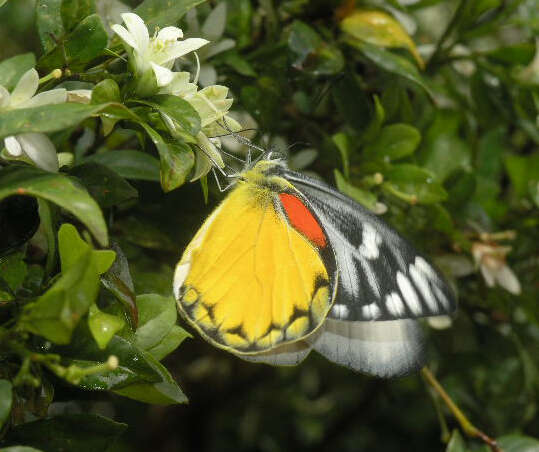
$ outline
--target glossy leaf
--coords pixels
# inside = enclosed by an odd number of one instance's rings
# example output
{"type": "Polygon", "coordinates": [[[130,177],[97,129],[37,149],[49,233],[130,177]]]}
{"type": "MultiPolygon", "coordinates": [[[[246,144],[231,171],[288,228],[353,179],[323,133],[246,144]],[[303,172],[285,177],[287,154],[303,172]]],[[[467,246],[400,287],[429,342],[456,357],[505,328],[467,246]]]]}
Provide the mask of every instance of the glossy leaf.
{"type": "Polygon", "coordinates": [[[428,171],[417,166],[406,164],[399,164],[391,167],[385,174],[387,181],[383,183],[383,187],[389,192],[394,195],[413,204],[415,202],[428,204],[442,201],[447,198],[447,193],[439,183],[435,182],[434,175],[428,171]]]}
{"type": "Polygon", "coordinates": [[[17,194],[22,194],[42,198],[57,204],[78,218],[92,232],[99,243],[105,247],[108,243],[108,235],[105,223],[99,207],[84,188],[72,179],[60,173],[51,173],[37,168],[22,166],[18,167],[14,166],[0,170],[0,199],[17,194]]]}
{"type": "Polygon", "coordinates": [[[376,65],[385,71],[398,75],[412,82],[423,89],[432,98],[432,94],[425,80],[414,65],[404,57],[398,55],[369,43],[357,40],[352,40],[348,39],[347,42],[354,47],[361,51],[363,55],[376,65]]]}
{"type": "Polygon", "coordinates": [[[11,110],[0,112],[0,138],[21,133],[34,132],[53,132],[66,129],[76,125],[85,119],[95,115],[105,109],[109,105],[89,105],[74,103],[66,103],[62,104],[46,105],[33,108],[28,108],[11,110]]]}
{"type": "Polygon", "coordinates": [[[185,183],[194,165],[194,154],[187,144],[178,142],[177,144],[168,143],[153,129],[149,125],[143,124],[144,128],[157,148],[159,153],[161,162],[160,175],[161,185],[164,191],[167,192],[179,187],[185,183]]]}
{"type": "Polygon", "coordinates": [[[19,55],[3,60],[0,64],[0,85],[8,90],[12,90],[23,74],[35,66],[35,58],[33,53],[27,53],[19,55]]]}
{"type": "Polygon", "coordinates": [[[377,138],[363,149],[364,157],[368,159],[380,159],[386,161],[398,160],[414,153],[421,139],[419,131],[414,127],[407,124],[392,124],[381,129],[377,138]]]}
{"type": "Polygon", "coordinates": [[[62,0],[38,0],[36,3],[36,22],[39,35],[44,52],[47,53],[53,49],[56,45],[56,40],[60,39],[64,34],[65,31],[63,25],[61,14],[61,8],[62,0]]]}
{"type": "Polygon", "coordinates": [[[137,198],[138,194],[137,190],[118,174],[107,167],[99,164],[91,162],[73,167],[70,171],[70,175],[77,177],[102,208],[106,208],[121,204],[137,198]]]}
{"type": "Polygon", "coordinates": [[[92,90],[91,103],[94,104],[100,104],[110,102],[121,102],[120,89],[116,81],[109,79],[105,79],[98,83],[92,90]]]}
{"type": "Polygon", "coordinates": [[[147,350],[157,345],[168,333],[175,324],[177,316],[176,305],[175,300],[171,297],[164,297],[154,294],[149,294],[145,295],[141,295],[137,297],[137,305],[139,312],[139,325],[135,334],[135,344],[145,350],[147,350]]]}
{"type": "Polygon", "coordinates": [[[62,266],[62,274],[50,288],[32,304],[27,305],[21,321],[23,328],[35,334],[40,335],[57,344],[67,344],[71,339],[72,332],[81,318],[95,301],[99,290],[99,275],[107,270],[113,262],[115,256],[113,251],[93,251],[91,247],[81,239],[73,225],[65,224],[60,229],[58,236],[60,257],[62,266]]]}
{"type": "Polygon", "coordinates": [[[116,254],[116,258],[114,262],[107,272],[101,276],[101,283],[113,294],[120,303],[127,317],[132,331],[137,329],[139,320],[138,309],[136,303],[136,296],[134,292],[134,287],[127,258],[118,244],[113,243],[112,248],[116,254]]]}
{"type": "Polygon", "coordinates": [[[105,166],[114,171],[123,178],[130,179],[146,180],[150,181],[159,182],[160,178],[159,160],[147,153],[133,150],[110,150],[98,153],[86,158],[85,162],[94,162],[105,166]]]}
{"type": "Polygon", "coordinates": [[[151,383],[137,383],[115,390],[117,394],[147,403],[162,405],[179,404],[188,402],[187,398],[165,367],[163,366],[154,358],[149,353],[145,353],[145,359],[150,363],[152,363],[154,370],[160,374],[161,378],[161,382],[151,383]]]}
{"type": "Polygon", "coordinates": [[[68,31],[72,30],[81,21],[88,16],[96,12],[94,0],[62,0],[62,4],[60,9],[62,21],[65,29],[68,31]]]}
{"type": "Polygon", "coordinates": [[[173,325],[166,335],[156,344],[152,347],[147,350],[156,360],[160,361],[177,348],[187,338],[193,337],[185,330],[177,325],[173,325]]]}
{"type": "Polygon", "coordinates": [[[47,419],[43,419],[25,423],[14,427],[9,433],[7,440],[11,443],[21,443],[48,451],[62,451],[75,450],[79,452],[93,452],[107,449],[126,429],[128,425],[94,414],[66,414],[47,419]]]}
{"type": "Polygon", "coordinates": [[[88,323],[89,329],[100,349],[104,349],[115,334],[121,330],[125,326],[125,321],[121,317],[103,312],[94,304],[89,308],[88,319],[88,323]]]}
{"type": "Polygon", "coordinates": [[[467,452],[467,448],[462,436],[458,430],[453,430],[452,434],[446,449],[446,452],[467,452]]]}
{"type": "Polygon", "coordinates": [[[87,63],[102,55],[108,41],[108,37],[100,18],[97,14],[92,14],[83,20],[49,53],[43,56],[38,62],[38,67],[44,70],[52,70],[59,67],[63,67],[67,65],[71,68],[81,68],[87,63]]]}
{"type": "Polygon", "coordinates": [[[513,435],[508,435],[497,438],[497,442],[500,448],[505,452],[539,452],[539,440],[528,436],[521,435],[515,434],[511,434],[513,435]]]}
{"type": "Polygon", "coordinates": [[[392,16],[382,11],[368,10],[357,10],[344,18],[340,24],[341,29],[353,37],[370,43],[374,45],[385,47],[402,47],[407,49],[413,56],[420,68],[424,68],[424,63],[413,41],[399,22],[392,16]]]}
{"type": "Polygon", "coordinates": [[[200,118],[196,110],[186,101],[176,96],[163,94],[161,95],[152,96],[151,101],[144,101],[144,103],[153,107],[166,114],[187,133],[194,137],[200,130],[201,125],[200,118]]]}

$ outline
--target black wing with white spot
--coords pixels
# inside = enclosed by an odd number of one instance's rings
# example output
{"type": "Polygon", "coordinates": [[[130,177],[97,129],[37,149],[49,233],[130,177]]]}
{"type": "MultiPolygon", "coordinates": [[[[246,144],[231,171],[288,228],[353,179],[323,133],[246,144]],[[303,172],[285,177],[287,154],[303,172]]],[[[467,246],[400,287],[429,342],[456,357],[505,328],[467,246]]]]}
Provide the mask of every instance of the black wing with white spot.
{"type": "Polygon", "coordinates": [[[282,168],[283,176],[305,195],[313,209],[321,220],[335,252],[339,276],[339,282],[336,300],[327,318],[340,320],[357,321],[376,320],[380,321],[442,315],[454,312],[456,308],[455,300],[448,286],[439,273],[403,238],[380,219],[356,202],[340,193],[333,188],[313,178],[282,168]]]}

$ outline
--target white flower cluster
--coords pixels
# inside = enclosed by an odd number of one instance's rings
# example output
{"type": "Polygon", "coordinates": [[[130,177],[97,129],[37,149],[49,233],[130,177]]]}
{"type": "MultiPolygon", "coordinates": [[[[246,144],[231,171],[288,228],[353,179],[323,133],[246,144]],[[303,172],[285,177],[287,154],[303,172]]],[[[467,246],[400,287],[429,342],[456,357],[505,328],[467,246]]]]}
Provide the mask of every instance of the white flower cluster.
{"type": "MultiPolygon", "coordinates": [[[[199,91],[197,85],[199,69],[192,83],[190,72],[176,72],[172,70],[175,60],[206,45],[210,41],[199,38],[192,38],[181,40],[183,33],[181,29],[176,27],[166,27],[159,31],[151,38],[144,22],[139,16],[133,13],[123,13],[121,17],[126,27],[116,24],[112,26],[112,30],[119,35],[129,56],[129,62],[137,78],[137,94],[141,96],[158,93],[178,96],[190,103],[200,116],[202,129],[196,136],[198,148],[197,157],[193,181],[207,174],[213,165],[221,167],[225,166],[220,155],[221,140],[216,136],[226,134],[229,130],[236,131],[240,129],[240,125],[227,114],[233,102],[228,96],[228,88],[220,85],[211,85],[199,91]]],[[[163,117],[172,134],[176,131],[174,122],[165,115],[163,117]]]]}

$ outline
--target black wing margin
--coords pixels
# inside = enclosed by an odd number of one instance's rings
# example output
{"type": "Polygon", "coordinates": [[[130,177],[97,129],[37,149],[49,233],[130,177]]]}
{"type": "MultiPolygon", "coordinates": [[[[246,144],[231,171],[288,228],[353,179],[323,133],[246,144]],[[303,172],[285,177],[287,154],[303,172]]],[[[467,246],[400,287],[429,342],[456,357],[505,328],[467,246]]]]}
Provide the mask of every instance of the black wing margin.
{"type": "Polygon", "coordinates": [[[308,200],[314,211],[321,220],[335,253],[339,275],[336,301],[327,317],[331,319],[351,321],[379,321],[415,318],[451,314],[456,310],[455,298],[440,273],[411,245],[384,222],[355,201],[322,182],[299,173],[282,168],[283,176],[292,183],[308,200]]]}

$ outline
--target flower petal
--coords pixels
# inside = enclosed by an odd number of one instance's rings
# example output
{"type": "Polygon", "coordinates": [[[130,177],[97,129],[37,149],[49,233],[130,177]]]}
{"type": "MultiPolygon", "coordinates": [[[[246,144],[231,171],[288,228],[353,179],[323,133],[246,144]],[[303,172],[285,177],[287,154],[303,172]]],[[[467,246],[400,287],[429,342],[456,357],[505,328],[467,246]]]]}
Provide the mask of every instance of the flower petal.
{"type": "Polygon", "coordinates": [[[4,143],[7,153],[11,156],[16,157],[20,157],[22,154],[22,148],[15,136],[9,136],[4,139],[4,143]]]}
{"type": "Polygon", "coordinates": [[[221,53],[234,47],[236,44],[235,40],[231,39],[224,39],[210,46],[205,54],[205,59],[211,58],[213,56],[217,54],[221,53]]]}
{"type": "Polygon", "coordinates": [[[177,41],[178,39],[183,37],[183,33],[181,29],[177,27],[172,26],[168,26],[159,31],[157,35],[157,39],[163,41],[177,41]]]}
{"type": "Polygon", "coordinates": [[[41,133],[24,133],[16,136],[25,154],[39,167],[48,171],[57,172],[59,167],[56,150],[54,145],[46,135],[41,133]]]}
{"type": "Polygon", "coordinates": [[[20,105],[20,107],[29,108],[45,105],[63,103],[67,101],[67,91],[62,88],[52,90],[43,92],[33,97],[27,101],[20,105]]]}
{"type": "Polygon", "coordinates": [[[189,83],[190,77],[190,72],[174,72],[172,81],[166,86],[161,89],[160,92],[162,94],[172,94],[183,98],[193,96],[197,91],[197,86],[193,83],[189,83]]]}
{"type": "Polygon", "coordinates": [[[167,85],[173,80],[174,74],[171,70],[157,64],[150,62],[155,75],[158,87],[162,87],[167,85]]]}
{"type": "Polygon", "coordinates": [[[521,292],[521,288],[519,280],[509,266],[506,265],[496,272],[495,276],[498,284],[509,292],[515,295],[519,295],[521,292]]]}
{"type": "Polygon", "coordinates": [[[11,94],[10,105],[12,107],[17,107],[28,100],[34,95],[38,88],[39,82],[39,76],[36,70],[32,68],[22,75],[16,86],[11,94]]]}
{"type": "Polygon", "coordinates": [[[210,12],[202,26],[201,31],[202,36],[206,37],[212,41],[216,41],[223,35],[225,28],[226,23],[227,11],[226,2],[222,1],[210,12]]]}
{"type": "Polygon", "coordinates": [[[185,40],[174,43],[166,47],[157,57],[155,61],[161,64],[174,60],[191,52],[196,50],[210,42],[206,40],[199,38],[190,38],[185,40]]]}
{"type": "Polygon", "coordinates": [[[1,109],[8,106],[10,101],[10,94],[6,88],[4,86],[0,85],[0,109],[1,109]]]}
{"type": "Polygon", "coordinates": [[[120,37],[126,44],[135,49],[139,51],[137,42],[128,30],[123,27],[124,26],[117,24],[115,24],[111,26],[111,27],[114,32],[120,36],[120,37]]]}
{"type": "Polygon", "coordinates": [[[199,84],[204,87],[215,84],[217,77],[217,73],[213,65],[207,64],[202,64],[200,68],[199,77],[199,84]]]}
{"type": "Polygon", "coordinates": [[[490,287],[494,287],[495,283],[495,273],[494,273],[486,266],[481,264],[480,269],[487,286],[490,287]]]}
{"type": "Polygon", "coordinates": [[[145,24],[143,20],[136,14],[132,13],[122,13],[122,18],[128,29],[131,35],[135,41],[137,45],[137,50],[142,53],[145,52],[149,44],[149,36],[148,29],[145,24]]]}

